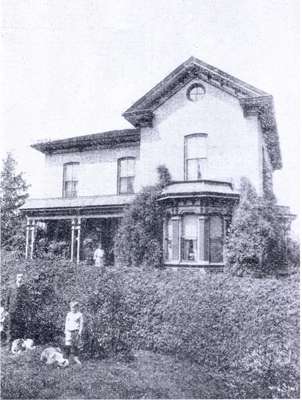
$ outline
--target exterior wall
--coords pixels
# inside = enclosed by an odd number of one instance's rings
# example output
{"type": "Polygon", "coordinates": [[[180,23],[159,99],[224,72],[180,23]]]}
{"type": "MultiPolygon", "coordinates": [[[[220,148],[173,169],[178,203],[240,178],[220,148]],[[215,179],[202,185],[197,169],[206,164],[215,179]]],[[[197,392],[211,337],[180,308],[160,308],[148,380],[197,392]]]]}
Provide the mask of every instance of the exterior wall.
{"type": "Polygon", "coordinates": [[[156,167],[160,164],[166,164],[174,180],[184,180],[184,136],[194,133],[208,133],[208,166],[205,178],[219,180],[232,179],[237,186],[242,175],[249,178],[261,195],[262,191],[262,160],[261,156],[262,134],[256,116],[244,118],[242,109],[237,99],[206,83],[202,82],[206,90],[205,96],[199,102],[192,102],[187,99],[186,94],[187,88],[196,81],[192,81],[183,88],[155,111],[155,117],[153,121],[153,128],[141,128],[140,164],[138,168],[137,181],[138,186],[152,184],[157,180],[156,167]]]}
{"type": "Polygon", "coordinates": [[[45,183],[44,193],[44,197],[62,197],[63,171],[63,167],[64,163],[73,162],[80,162],[79,173],[78,196],[111,195],[117,194],[117,160],[122,157],[134,157],[139,158],[139,147],[120,147],[120,148],[79,152],[50,155],[46,156],[46,162],[45,175],[43,179],[45,183]]]}

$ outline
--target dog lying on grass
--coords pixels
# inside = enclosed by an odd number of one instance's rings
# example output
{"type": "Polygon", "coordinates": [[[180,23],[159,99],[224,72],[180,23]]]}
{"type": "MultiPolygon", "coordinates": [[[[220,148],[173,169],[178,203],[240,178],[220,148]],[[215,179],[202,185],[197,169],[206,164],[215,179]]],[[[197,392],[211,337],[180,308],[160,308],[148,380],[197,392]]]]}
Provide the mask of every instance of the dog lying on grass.
{"type": "Polygon", "coordinates": [[[12,343],[11,350],[12,354],[19,354],[25,351],[27,351],[35,349],[34,342],[32,339],[15,339],[12,343]]]}
{"type": "Polygon", "coordinates": [[[58,348],[52,347],[46,347],[41,354],[40,360],[46,363],[46,365],[56,365],[60,367],[68,367],[69,363],[68,359],[64,358],[64,356],[61,349],[57,347],[58,348]]]}

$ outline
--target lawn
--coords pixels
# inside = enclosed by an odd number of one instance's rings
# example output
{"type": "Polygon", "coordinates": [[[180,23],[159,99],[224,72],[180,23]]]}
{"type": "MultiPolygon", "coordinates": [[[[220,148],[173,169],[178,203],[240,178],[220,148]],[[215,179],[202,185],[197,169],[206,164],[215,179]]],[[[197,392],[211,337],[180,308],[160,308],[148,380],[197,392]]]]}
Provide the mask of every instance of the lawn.
{"type": "Polygon", "coordinates": [[[129,363],[121,362],[115,359],[99,360],[84,360],[81,367],[74,364],[65,369],[42,364],[39,359],[43,347],[38,347],[30,353],[14,356],[5,348],[1,349],[2,363],[1,379],[2,385],[2,399],[75,399],[92,398],[96,399],[127,398],[224,398],[224,385],[218,384],[197,365],[187,361],[181,361],[170,356],[166,356],[145,351],[139,351],[135,353],[135,359],[129,363]]]}

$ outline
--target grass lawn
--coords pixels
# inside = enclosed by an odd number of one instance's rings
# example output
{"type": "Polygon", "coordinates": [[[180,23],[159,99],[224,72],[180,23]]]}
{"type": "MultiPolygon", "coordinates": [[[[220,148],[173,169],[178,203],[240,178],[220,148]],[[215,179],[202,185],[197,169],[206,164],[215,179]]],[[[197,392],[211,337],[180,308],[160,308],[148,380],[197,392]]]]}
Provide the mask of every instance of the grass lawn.
{"type": "Polygon", "coordinates": [[[136,351],[134,361],[128,363],[120,362],[115,359],[99,360],[84,360],[81,367],[74,364],[65,369],[42,364],[39,359],[43,347],[38,347],[30,353],[15,356],[9,353],[6,348],[2,348],[1,353],[2,358],[1,381],[2,390],[1,399],[46,399],[80,399],[92,398],[96,399],[127,398],[224,398],[224,388],[220,383],[216,382],[197,365],[189,362],[176,360],[174,357],[161,355],[145,351],[136,351]]]}

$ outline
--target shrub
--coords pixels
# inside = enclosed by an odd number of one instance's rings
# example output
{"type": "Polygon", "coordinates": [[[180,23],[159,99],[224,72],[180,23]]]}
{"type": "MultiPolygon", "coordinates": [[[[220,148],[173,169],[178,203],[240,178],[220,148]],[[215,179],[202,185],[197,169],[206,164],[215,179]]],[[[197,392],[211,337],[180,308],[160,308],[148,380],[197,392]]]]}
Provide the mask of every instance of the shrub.
{"type": "Polygon", "coordinates": [[[285,230],[284,219],[280,214],[273,197],[265,198],[260,198],[251,184],[246,178],[242,178],[240,190],[241,194],[240,198],[240,202],[234,213],[232,222],[226,242],[226,258],[229,269],[232,273],[241,275],[245,273],[250,273],[267,274],[283,268],[286,262],[285,243],[285,230]]]}
{"type": "MultiPolygon", "coordinates": [[[[175,271],[150,268],[115,268],[99,270],[83,265],[76,266],[65,261],[37,260],[30,262],[15,261],[17,267],[11,259],[11,272],[23,267],[31,296],[32,306],[32,330],[37,341],[46,342],[53,340],[59,345],[64,329],[64,321],[70,300],[75,299],[80,301],[85,320],[85,354],[101,356],[119,354],[128,359],[132,349],[145,349],[175,355],[201,365],[217,383],[227,388],[226,398],[284,397],[291,398],[299,396],[299,287],[297,273],[284,279],[268,278],[264,279],[240,278],[225,274],[202,274],[198,271],[175,271]]],[[[9,279],[7,275],[1,285],[5,286],[9,279]]]]}
{"type": "Polygon", "coordinates": [[[170,174],[165,166],[158,166],[159,184],[143,188],[125,212],[114,241],[115,243],[114,252],[116,262],[120,265],[131,267],[139,267],[143,265],[158,267],[162,265],[162,225],[164,209],[157,201],[162,189],[170,180],[170,174]]]}

